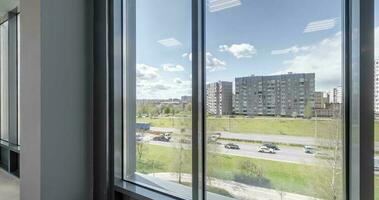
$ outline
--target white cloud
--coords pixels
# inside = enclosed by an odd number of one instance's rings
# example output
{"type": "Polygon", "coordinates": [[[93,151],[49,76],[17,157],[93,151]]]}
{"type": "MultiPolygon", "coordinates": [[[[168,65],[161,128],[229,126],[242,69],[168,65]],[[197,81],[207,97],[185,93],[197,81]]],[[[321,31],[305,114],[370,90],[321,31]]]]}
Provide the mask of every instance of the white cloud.
{"type": "Polygon", "coordinates": [[[304,29],[304,33],[307,33],[319,31],[331,29],[335,27],[337,18],[333,18],[331,19],[327,19],[323,20],[315,21],[308,23],[306,27],[304,29]]]}
{"type": "Polygon", "coordinates": [[[171,47],[178,46],[182,45],[181,42],[180,43],[177,39],[173,38],[168,38],[166,39],[158,40],[157,42],[166,47],[171,47]]]}
{"type": "Polygon", "coordinates": [[[276,74],[281,74],[290,72],[299,73],[315,73],[316,86],[316,90],[321,90],[326,91],[341,84],[342,73],[341,50],[342,52],[341,33],[339,32],[333,36],[325,39],[314,45],[310,47],[310,50],[303,54],[296,56],[290,60],[284,61],[286,68],[282,70],[275,73],[276,74]]]}
{"type": "Polygon", "coordinates": [[[158,69],[154,67],[144,64],[137,64],[136,71],[136,73],[137,81],[144,80],[150,80],[155,79],[159,77],[158,69]]]}
{"type": "Polygon", "coordinates": [[[291,53],[295,54],[300,52],[307,51],[311,49],[311,47],[307,46],[301,46],[299,47],[296,45],[285,49],[273,50],[271,52],[272,55],[279,55],[291,53]]]}
{"type": "Polygon", "coordinates": [[[375,27],[375,43],[374,41],[375,45],[375,59],[379,59],[379,26],[375,27]]]}
{"type": "Polygon", "coordinates": [[[151,99],[174,98],[179,98],[185,95],[191,95],[191,90],[192,88],[190,79],[188,80],[183,80],[179,78],[166,78],[159,74],[159,69],[155,67],[144,64],[137,64],[136,72],[137,78],[137,89],[136,94],[138,99],[151,99]]]}
{"type": "MultiPolygon", "coordinates": [[[[209,52],[207,52],[206,55],[206,69],[210,72],[218,71],[223,70],[227,69],[226,68],[227,63],[226,62],[219,59],[213,56],[213,54],[209,52]]],[[[191,61],[192,61],[192,53],[185,53],[181,56],[188,59],[191,61]]]]}
{"type": "Polygon", "coordinates": [[[254,46],[250,44],[244,43],[240,43],[242,44],[232,44],[231,46],[225,45],[220,45],[219,47],[219,51],[222,52],[228,52],[230,53],[237,58],[249,58],[257,52],[254,46]]]}
{"type": "Polygon", "coordinates": [[[184,67],[181,65],[168,64],[164,64],[163,66],[163,70],[169,72],[177,72],[184,71],[184,67]]]}

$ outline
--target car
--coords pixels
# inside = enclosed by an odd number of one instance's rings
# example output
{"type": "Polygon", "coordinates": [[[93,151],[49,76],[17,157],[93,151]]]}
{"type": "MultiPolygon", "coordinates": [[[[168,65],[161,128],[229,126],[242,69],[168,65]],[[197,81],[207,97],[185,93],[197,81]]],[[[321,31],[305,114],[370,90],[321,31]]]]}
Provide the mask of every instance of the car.
{"type": "Polygon", "coordinates": [[[375,171],[379,171],[379,157],[377,156],[375,157],[374,158],[374,169],[375,171]]]}
{"type": "Polygon", "coordinates": [[[158,136],[157,136],[152,139],[154,141],[169,142],[170,140],[170,138],[168,138],[162,135],[158,136]]]}
{"type": "Polygon", "coordinates": [[[136,134],[136,141],[138,142],[142,141],[144,137],[140,134],[136,134]]]}
{"type": "Polygon", "coordinates": [[[275,150],[280,150],[280,149],[276,144],[270,143],[265,143],[261,145],[263,146],[267,146],[265,147],[271,148],[275,150]]]}
{"type": "Polygon", "coordinates": [[[311,146],[306,146],[308,145],[304,146],[304,153],[308,154],[312,154],[316,153],[316,148],[315,148],[311,146]]]}
{"type": "Polygon", "coordinates": [[[239,150],[240,148],[237,144],[231,143],[227,143],[229,144],[225,144],[224,147],[227,149],[234,149],[239,150]]]}
{"type": "Polygon", "coordinates": [[[267,147],[267,146],[262,145],[257,148],[258,152],[263,153],[268,153],[275,154],[275,152],[276,154],[275,149],[267,147]]]}

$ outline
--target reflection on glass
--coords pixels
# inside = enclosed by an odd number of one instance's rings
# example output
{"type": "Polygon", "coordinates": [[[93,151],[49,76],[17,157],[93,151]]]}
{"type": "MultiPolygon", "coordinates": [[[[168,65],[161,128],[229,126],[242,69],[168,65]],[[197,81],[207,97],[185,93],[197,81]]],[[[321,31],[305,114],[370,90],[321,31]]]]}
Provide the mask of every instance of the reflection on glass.
{"type": "Polygon", "coordinates": [[[135,122],[133,130],[126,128],[126,148],[135,145],[135,148],[126,150],[126,171],[124,178],[165,192],[174,194],[192,200],[192,152],[191,148],[192,138],[192,126],[191,119],[192,108],[191,61],[188,56],[191,50],[191,0],[186,0],[136,0],[136,52],[135,75],[136,79],[134,83],[127,83],[126,87],[135,84],[136,99],[127,101],[134,101],[135,122]],[[132,138],[127,134],[133,134],[132,138]],[[134,155],[129,154],[134,151],[134,155]]]}
{"type": "Polygon", "coordinates": [[[7,21],[0,25],[0,80],[0,96],[1,94],[0,101],[0,107],[1,131],[0,135],[2,140],[8,141],[9,139],[9,122],[8,118],[9,114],[8,93],[8,23],[7,21]]]}
{"type": "Polygon", "coordinates": [[[287,1],[226,1],[208,0],[208,9],[206,13],[206,48],[207,116],[206,120],[207,152],[206,166],[208,199],[267,199],[343,199],[342,190],[342,115],[341,111],[342,97],[341,79],[342,75],[341,58],[341,2],[323,0],[311,2],[299,0],[287,1]]]}

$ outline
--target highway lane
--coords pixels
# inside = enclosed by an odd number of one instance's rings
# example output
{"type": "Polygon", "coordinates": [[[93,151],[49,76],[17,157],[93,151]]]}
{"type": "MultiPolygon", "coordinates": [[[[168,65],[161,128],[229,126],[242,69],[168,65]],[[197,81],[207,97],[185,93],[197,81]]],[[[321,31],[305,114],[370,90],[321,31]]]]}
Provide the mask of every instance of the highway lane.
{"type": "MultiPolygon", "coordinates": [[[[221,133],[221,139],[234,140],[240,140],[254,142],[267,142],[284,144],[293,145],[297,145],[304,146],[302,145],[317,146],[321,146],[327,142],[324,141],[319,139],[315,139],[314,137],[299,136],[277,135],[273,134],[253,133],[241,133],[223,132],[221,131],[217,133],[221,133]]],[[[178,131],[174,128],[167,128],[151,127],[151,130],[156,131],[162,131],[173,132],[178,131]]],[[[379,142],[375,142],[375,150],[379,152],[379,142]]]]}
{"type": "MultiPolygon", "coordinates": [[[[233,144],[238,144],[241,150],[227,149],[223,145],[227,142],[223,142],[222,144],[215,145],[215,147],[212,147],[212,152],[221,154],[237,156],[275,161],[300,164],[316,164],[318,160],[313,155],[304,153],[303,148],[298,147],[294,147],[282,146],[280,151],[279,149],[275,154],[265,153],[261,153],[257,151],[259,144],[249,144],[236,142],[233,144]]],[[[190,144],[182,144],[174,142],[146,141],[150,144],[160,145],[162,146],[178,148],[182,145],[187,149],[191,148],[190,144]]]]}

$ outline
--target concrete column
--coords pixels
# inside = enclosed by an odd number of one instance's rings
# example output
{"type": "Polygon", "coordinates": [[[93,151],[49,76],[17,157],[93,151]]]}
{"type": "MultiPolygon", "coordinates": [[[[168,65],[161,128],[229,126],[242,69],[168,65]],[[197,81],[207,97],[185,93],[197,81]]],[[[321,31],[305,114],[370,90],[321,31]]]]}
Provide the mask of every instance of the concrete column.
{"type": "Polygon", "coordinates": [[[85,200],[91,198],[91,156],[90,152],[92,107],[91,100],[92,82],[91,15],[92,4],[90,0],[29,0],[20,2],[20,23],[21,39],[20,92],[21,172],[20,176],[22,200],[85,200]]]}

